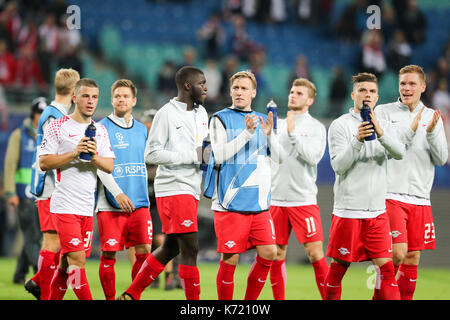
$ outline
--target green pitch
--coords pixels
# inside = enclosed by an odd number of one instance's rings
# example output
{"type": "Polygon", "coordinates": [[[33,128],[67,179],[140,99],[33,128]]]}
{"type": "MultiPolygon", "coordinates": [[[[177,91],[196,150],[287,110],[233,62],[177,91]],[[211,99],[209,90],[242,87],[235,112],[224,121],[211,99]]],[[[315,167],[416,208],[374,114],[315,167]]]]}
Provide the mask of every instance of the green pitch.
{"type": "MultiPolygon", "coordinates": [[[[419,276],[415,296],[415,300],[450,300],[450,269],[427,268],[423,267],[419,269],[419,276]]],[[[287,275],[286,298],[290,300],[319,300],[320,296],[316,287],[313,269],[310,265],[287,264],[287,275]]],[[[374,291],[368,288],[373,286],[374,274],[369,263],[355,263],[350,268],[344,278],[342,300],[370,300],[374,291]]],[[[12,283],[13,273],[17,260],[0,258],[0,300],[35,300],[32,296],[24,290],[23,285],[16,285],[12,283]]],[[[218,266],[216,263],[203,263],[199,265],[201,281],[201,299],[208,300],[217,300],[215,280],[218,266]]],[[[86,270],[93,298],[102,301],[104,297],[98,275],[99,260],[88,259],[86,270]]],[[[161,289],[147,288],[142,295],[142,299],[155,300],[185,300],[183,289],[178,289],[167,291],[163,290],[163,281],[161,281],[161,289]]],[[[121,293],[131,284],[131,266],[127,260],[118,260],[116,264],[116,286],[117,294],[121,293]]],[[[242,300],[245,293],[246,280],[250,265],[246,264],[239,264],[236,270],[234,300],[242,300]]],[[[271,288],[268,280],[260,296],[261,300],[273,300],[271,288]]],[[[65,299],[77,299],[70,289],[66,293],[65,299]]]]}

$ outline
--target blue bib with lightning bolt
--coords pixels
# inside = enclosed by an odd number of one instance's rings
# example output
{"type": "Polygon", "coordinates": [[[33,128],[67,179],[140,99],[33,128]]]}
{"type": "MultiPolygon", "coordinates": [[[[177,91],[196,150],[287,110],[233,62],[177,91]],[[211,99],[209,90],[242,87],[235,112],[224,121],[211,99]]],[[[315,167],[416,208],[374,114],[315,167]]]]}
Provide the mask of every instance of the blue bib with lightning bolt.
{"type": "MultiPolygon", "coordinates": [[[[270,192],[271,182],[269,158],[268,160],[269,151],[266,138],[259,124],[252,138],[231,158],[219,165],[215,163],[213,151],[211,155],[205,179],[204,196],[211,198],[216,188],[218,199],[222,207],[230,211],[245,213],[257,213],[269,210],[270,204],[270,192]]],[[[235,109],[227,108],[212,115],[219,118],[226,130],[227,134],[227,143],[233,140],[246,129],[245,124],[245,116],[249,114],[254,114],[266,121],[266,115],[256,112],[246,112],[235,109]]]]}

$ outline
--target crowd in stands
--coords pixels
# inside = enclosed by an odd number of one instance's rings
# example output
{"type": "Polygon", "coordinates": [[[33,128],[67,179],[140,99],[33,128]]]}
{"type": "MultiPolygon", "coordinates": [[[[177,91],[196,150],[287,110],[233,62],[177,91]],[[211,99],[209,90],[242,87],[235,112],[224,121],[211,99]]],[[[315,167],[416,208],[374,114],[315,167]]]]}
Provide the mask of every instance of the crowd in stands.
{"type": "MultiPolygon", "coordinates": [[[[410,63],[415,47],[426,42],[427,19],[415,0],[356,0],[349,2],[337,19],[330,19],[337,5],[335,0],[222,0],[220,10],[205,18],[204,24],[196,33],[200,46],[189,48],[184,54],[184,59],[181,64],[197,64],[201,62],[207,76],[209,89],[208,105],[229,103],[228,87],[228,76],[244,65],[256,73],[259,91],[270,91],[270,83],[262,71],[269,63],[264,46],[253,39],[248,27],[248,22],[272,25],[290,23],[327,28],[329,36],[344,43],[359,43],[360,51],[351,69],[347,66],[337,65],[330,72],[333,76],[328,98],[327,117],[335,117],[341,113],[343,104],[348,95],[346,83],[350,81],[349,74],[360,71],[372,72],[381,79],[389,70],[395,73],[403,66],[410,63]],[[378,5],[381,9],[381,29],[368,29],[366,24],[367,18],[366,8],[370,5],[378,5]],[[228,39],[225,25],[230,26],[231,35],[228,39]]],[[[0,117],[5,120],[7,112],[5,90],[16,101],[29,99],[25,93],[33,89],[46,97],[51,79],[52,67],[74,67],[82,73],[82,64],[78,56],[82,42],[80,30],[68,30],[66,26],[66,1],[9,0],[0,5],[0,117]]],[[[428,88],[424,102],[449,113],[449,76],[450,50],[448,44],[434,67],[426,69],[428,77],[428,88]]],[[[173,61],[165,61],[157,76],[156,94],[173,95],[176,89],[173,83],[173,76],[181,63],[173,61]]],[[[299,48],[298,57],[293,61],[292,70],[286,82],[289,86],[293,78],[304,77],[313,80],[307,58],[299,48]]],[[[150,2],[185,2],[177,0],[146,0],[150,2]]]]}
{"type": "Polygon", "coordinates": [[[28,103],[35,96],[48,96],[54,69],[62,67],[72,67],[82,73],[82,64],[79,57],[79,51],[82,44],[82,39],[80,31],[76,29],[68,29],[66,25],[66,12],[68,4],[63,0],[46,1],[28,0],[21,1],[11,0],[0,2],[0,105],[3,128],[5,128],[8,102],[18,103],[23,102],[28,103]]]}

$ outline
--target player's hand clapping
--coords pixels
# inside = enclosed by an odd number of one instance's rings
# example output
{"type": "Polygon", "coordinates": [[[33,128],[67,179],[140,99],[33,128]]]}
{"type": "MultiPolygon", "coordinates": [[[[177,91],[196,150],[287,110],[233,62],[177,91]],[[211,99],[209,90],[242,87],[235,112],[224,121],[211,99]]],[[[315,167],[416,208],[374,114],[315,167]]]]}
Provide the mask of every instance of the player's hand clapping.
{"type": "Polygon", "coordinates": [[[250,114],[245,117],[245,122],[246,128],[249,132],[253,134],[255,131],[259,123],[258,121],[258,117],[255,115],[254,114],[250,114]]]}
{"type": "Polygon", "coordinates": [[[273,127],[273,114],[274,113],[270,112],[269,113],[265,122],[264,122],[262,117],[260,117],[261,127],[262,130],[265,135],[268,136],[271,134],[273,127]]]}

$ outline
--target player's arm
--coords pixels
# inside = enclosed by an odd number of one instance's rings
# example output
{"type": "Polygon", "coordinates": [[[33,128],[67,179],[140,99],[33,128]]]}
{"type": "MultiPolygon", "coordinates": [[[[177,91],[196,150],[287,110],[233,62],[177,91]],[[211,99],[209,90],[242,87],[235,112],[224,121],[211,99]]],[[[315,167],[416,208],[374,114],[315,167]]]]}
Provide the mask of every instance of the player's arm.
{"type": "Polygon", "coordinates": [[[330,126],[328,135],[330,158],[331,165],[336,174],[341,175],[345,174],[358,160],[359,153],[364,144],[365,143],[359,140],[359,135],[361,132],[365,132],[365,123],[361,124],[358,129],[358,135],[349,138],[345,131],[343,124],[335,120],[330,126]]]}
{"type": "Polygon", "coordinates": [[[125,195],[120,187],[116,182],[112,174],[105,172],[101,170],[97,170],[97,175],[103,184],[113,196],[123,212],[130,212],[134,211],[134,206],[130,199],[125,195]]]}
{"type": "Polygon", "coordinates": [[[385,149],[389,158],[392,158],[398,160],[402,159],[405,154],[406,150],[405,144],[399,139],[397,135],[395,130],[390,123],[391,122],[384,119],[378,120],[375,112],[371,108],[371,118],[374,126],[374,130],[380,143],[385,149]]]}
{"type": "Polygon", "coordinates": [[[179,149],[175,150],[167,150],[166,146],[169,141],[170,130],[169,127],[170,116],[166,110],[161,110],[156,113],[150,130],[148,143],[146,149],[146,163],[157,165],[172,165],[189,164],[200,163],[198,154],[196,149],[183,149],[182,142],[179,146],[179,149]]]}
{"type": "Polygon", "coordinates": [[[4,162],[4,191],[9,203],[15,207],[17,207],[19,203],[19,199],[16,193],[16,186],[15,177],[19,161],[20,155],[20,150],[21,130],[19,129],[14,130],[9,139],[4,162]]]}
{"type": "Polygon", "coordinates": [[[324,154],[326,146],[326,130],[324,126],[319,126],[317,127],[311,127],[308,129],[309,131],[307,136],[300,135],[299,131],[294,129],[291,133],[288,133],[289,140],[293,147],[294,147],[298,154],[296,158],[300,161],[305,161],[308,165],[313,166],[318,164],[322,158],[324,154]]]}
{"type": "Polygon", "coordinates": [[[39,165],[42,170],[46,171],[55,169],[60,168],[68,164],[76,158],[83,152],[87,153],[89,152],[88,143],[89,138],[83,137],[79,142],[76,148],[71,151],[61,154],[57,154],[55,149],[51,146],[53,144],[44,133],[43,143],[41,145],[41,149],[42,151],[39,157],[39,165]]]}
{"type": "Polygon", "coordinates": [[[447,162],[448,158],[448,150],[447,139],[446,139],[442,120],[441,115],[439,110],[435,110],[432,118],[428,124],[426,131],[427,131],[426,138],[430,146],[430,150],[431,156],[433,163],[439,166],[443,166],[447,162]]]}
{"type": "MultiPolygon", "coordinates": [[[[210,124],[209,131],[210,131],[211,145],[215,160],[217,164],[221,164],[231,158],[242,149],[245,145],[252,137],[254,133],[254,128],[252,132],[248,129],[242,131],[236,138],[229,142],[228,141],[226,129],[218,117],[213,117],[210,124]]],[[[246,124],[247,128],[251,128],[255,127],[254,118],[246,118],[246,124]]]]}
{"type": "Polygon", "coordinates": [[[103,171],[107,173],[112,173],[114,168],[114,160],[115,156],[112,148],[110,142],[108,132],[104,126],[100,126],[99,129],[101,133],[100,138],[98,146],[96,137],[91,140],[87,139],[87,149],[91,155],[91,162],[94,166],[103,171]]]}
{"type": "Polygon", "coordinates": [[[98,169],[107,173],[112,173],[114,168],[114,158],[106,157],[99,156],[98,154],[93,154],[91,160],[91,161],[97,168],[98,169]]]}

